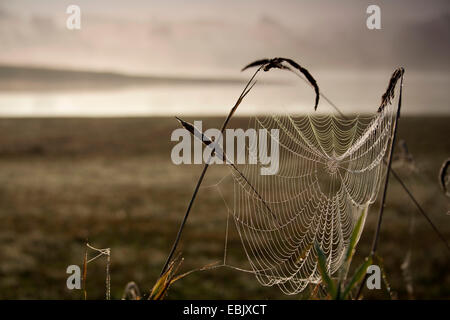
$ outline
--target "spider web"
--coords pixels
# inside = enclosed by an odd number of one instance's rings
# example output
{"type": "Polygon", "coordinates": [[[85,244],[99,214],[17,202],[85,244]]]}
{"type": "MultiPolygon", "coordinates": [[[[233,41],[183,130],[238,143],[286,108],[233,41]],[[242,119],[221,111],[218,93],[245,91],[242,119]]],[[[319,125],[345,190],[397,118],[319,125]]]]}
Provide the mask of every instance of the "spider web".
{"type": "MultiPolygon", "coordinates": [[[[265,129],[270,133],[272,129],[279,129],[278,138],[272,137],[279,143],[279,171],[273,175],[261,175],[261,168],[267,166],[260,163],[258,159],[249,160],[243,165],[235,165],[242,174],[235,170],[230,170],[234,185],[233,204],[227,205],[252,270],[244,270],[226,264],[226,238],[225,247],[224,266],[253,273],[263,286],[278,285],[285,294],[295,294],[303,291],[308,284],[321,282],[321,278],[317,265],[317,254],[314,243],[318,243],[327,257],[327,267],[329,274],[335,273],[341,265],[348,247],[353,229],[361,214],[367,214],[368,208],[376,199],[381,180],[385,173],[383,160],[390,143],[394,117],[392,103],[380,112],[370,116],[357,115],[351,119],[329,115],[308,115],[296,117],[288,115],[276,115],[251,117],[248,128],[265,129]]],[[[257,148],[271,148],[267,142],[257,145],[258,141],[249,141],[248,151],[257,148]]],[[[258,153],[248,152],[248,158],[258,153]]],[[[226,234],[228,238],[228,219],[226,234]]]]}
{"type": "MultiPolygon", "coordinates": [[[[383,160],[390,145],[395,117],[392,101],[395,82],[388,89],[382,99],[382,104],[377,113],[370,115],[356,115],[351,118],[329,114],[319,114],[296,116],[286,113],[251,117],[248,127],[258,132],[264,129],[269,135],[268,140],[262,143],[256,139],[250,139],[246,151],[246,164],[230,164],[230,175],[233,180],[233,199],[231,203],[226,200],[220,186],[225,180],[225,176],[217,183],[206,187],[216,187],[228,211],[223,262],[222,266],[254,274],[263,286],[278,286],[286,294],[296,294],[303,291],[310,283],[320,283],[321,278],[317,263],[316,242],[327,257],[327,272],[332,275],[341,267],[356,223],[362,214],[364,225],[369,206],[376,200],[381,181],[386,172],[383,160]],[[250,271],[227,263],[227,249],[230,216],[234,223],[250,267],[250,271]],[[261,163],[258,154],[269,154],[271,140],[279,145],[279,169],[275,175],[261,175],[261,169],[267,167],[267,163],[261,163]],[[278,130],[278,136],[271,136],[272,129],[278,130]]],[[[396,69],[391,80],[398,74],[396,69]]]]}

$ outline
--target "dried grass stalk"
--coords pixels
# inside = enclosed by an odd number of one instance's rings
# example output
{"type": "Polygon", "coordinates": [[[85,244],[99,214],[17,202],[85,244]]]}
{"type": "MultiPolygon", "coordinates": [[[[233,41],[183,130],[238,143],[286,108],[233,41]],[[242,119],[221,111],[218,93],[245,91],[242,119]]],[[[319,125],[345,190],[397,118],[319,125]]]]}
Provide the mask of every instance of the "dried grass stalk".
{"type": "Polygon", "coordinates": [[[317,110],[318,102],[319,104],[320,93],[318,85],[315,79],[307,69],[303,67],[293,60],[289,58],[276,57],[271,59],[263,59],[257,60],[251,63],[244,67],[241,71],[243,71],[249,68],[259,66],[265,71],[268,71],[273,68],[289,70],[292,71],[290,67],[283,64],[283,62],[287,63],[299,71],[303,74],[314,89],[316,94],[314,110],[317,110]]]}
{"type": "Polygon", "coordinates": [[[439,181],[444,194],[449,195],[449,190],[447,190],[448,176],[449,172],[448,171],[450,164],[450,158],[448,158],[442,165],[442,166],[439,173],[439,181]]]}
{"type": "Polygon", "coordinates": [[[395,88],[398,81],[403,75],[404,73],[404,68],[402,67],[398,67],[393,73],[391,77],[387,88],[385,93],[383,95],[381,101],[380,107],[378,108],[378,112],[381,112],[386,106],[387,105],[391,103],[395,93],[395,88]]]}

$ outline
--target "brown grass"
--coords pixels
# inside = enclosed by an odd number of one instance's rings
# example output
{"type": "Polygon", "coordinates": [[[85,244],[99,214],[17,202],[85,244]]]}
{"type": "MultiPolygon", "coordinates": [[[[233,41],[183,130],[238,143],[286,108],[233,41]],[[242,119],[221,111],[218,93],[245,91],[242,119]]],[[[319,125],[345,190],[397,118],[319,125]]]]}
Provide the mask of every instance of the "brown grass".
{"type": "MultiPolygon", "coordinates": [[[[82,293],[67,290],[65,286],[67,265],[82,263],[86,238],[100,247],[110,247],[113,254],[111,269],[111,299],[120,299],[126,284],[133,279],[143,292],[149,292],[157,278],[199,174],[200,166],[174,166],[170,159],[170,133],[179,125],[174,118],[137,118],[111,119],[0,119],[0,298],[39,299],[79,299],[82,293]]],[[[401,267],[411,240],[408,221],[411,215],[417,214],[410,263],[415,298],[450,298],[450,260],[446,249],[423,218],[418,213],[396,181],[391,180],[378,253],[383,258],[386,274],[392,289],[399,298],[409,298],[401,267]]],[[[450,152],[450,141],[441,138],[448,135],[449,117],[402,117],[398,138],[405,139],[418,167],[418,173],[412,173],[400,165],[397,169],[446,237],[450,238],[447,210],[448,202],[436,182],[436,176],[442,163],[450,152]]],[[[226,223],[226,209],[219,193],[209,187],[207,196],[201,193],[185,230],[181,247],[185,260],[182,272],[200,267],[223,258],[226,223]]],[[[284,296],[277,288],[261,287],[253,275],[223,268],[193,274],[173,284],[167,299],[221,299],[225,298],[264,299],[297,298],[284,296]]],[[[105,263],[89,264],[88,299],[105,299],[105,263]]],[[[353,262],[358,265],[370,250],[370,242],[375,226],[377,204],[369,212],[365,227],[353,262]]],[[[246,267],[246,261],[239,238],[230,222],[227,263],[246,267]]],[[[230,171],[224,166],[213,166],[209,172],[204,187],[215,183],[230,171]]],[[[205,127],[220,127],[223,118],[205,118],[205,127]]],[[[227,181],[222,189],[225,199],[232,200],[232,184],[227,181]]],[[[246,127],[249,119],[236,117],[229,127],[246,127]]],[[[367,292],[365,298],[385,297],[379,292],[367,292]]]]}

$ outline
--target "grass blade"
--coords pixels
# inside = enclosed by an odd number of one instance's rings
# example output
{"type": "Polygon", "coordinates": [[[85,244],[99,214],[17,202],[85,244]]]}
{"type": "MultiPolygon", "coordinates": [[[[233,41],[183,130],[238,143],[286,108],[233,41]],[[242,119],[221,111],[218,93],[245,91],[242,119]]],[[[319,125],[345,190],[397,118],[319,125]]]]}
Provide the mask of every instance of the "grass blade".
{"type": "Polygon", "coordinates": [[[327,269],[326,264],[327,266],[327,259],[324,253],[317,242],[315,242],[315,248],[317,252],[318,264],[319,270],[321,274],[322,280],[322,282],[326,284],[328,291],[329,295],[334,299],[336,296],[337,292],[335,283],[333,281],[329,275],[327,269]]]}
{"type": "Polygon", "coordinates": [[[367,268],[372,264],[372,259],[373,258],[369,257],[365,259],[365,260],[359,267],[356,271],[352,278],[345,289],[342,295],[342,299],[346,299],[352,289],[365,277],[367,268]]]}
{"type": "Polygon", "coordinates": [[[350,262],[354,254],[356,245],[358,241],[361,234],[365,219],[368,210],[368,206],[366,206],[366,207],[361,214],[356,224],[352,233],[348,249],[346,255],[346,259],[345,257],[346,262],[350,262]]]}

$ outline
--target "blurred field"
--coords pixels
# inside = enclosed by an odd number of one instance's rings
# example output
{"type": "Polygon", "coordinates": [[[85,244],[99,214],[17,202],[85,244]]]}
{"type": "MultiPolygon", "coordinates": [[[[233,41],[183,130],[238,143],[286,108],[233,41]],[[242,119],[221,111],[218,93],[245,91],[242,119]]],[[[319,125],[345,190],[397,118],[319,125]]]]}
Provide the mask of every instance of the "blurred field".
{"type": "MultiPolygon", "coordinates": [[[[167,255],[201,169],[200,165],[172,165],[170,151],[174,143],[170,141],[170,134],[179,124],[172,118],[76,118],[72,119],[0,119],[0,299],[81,299],[81,292],[66,289],[67,265],[82,264],[85,239],[98,248],[111,247],[111,264],[112,298],[120,299],[126,282],[134,280],[144,293],[149,291],[156,279],[167,255]]],[[[391,179],[379,248],[391,286],[398,298],[450,298],[450,254],[395,181],[391,179]],[[414,293],[412,297],[407,294],[401,267],[411,242],[412,246],[411,270],[414,293]],[[415,215],[415,230],[411,238],[408,226],[415,215]]],[[[445,236],[450,240],[450,203],[439,190],[437,175],[440,165],[450,154],[450,118],[404,118],[399,125],[399,138],[405,139],[418,167],[416,174],[401,164],[396,164],[396,168],[445,236]]],[[[223,259],[227,212],[223,200],[215,187],[201,189],[184,234],[182,248],[185,259],[183,270],[197,268],[223,259]]],[[[169,299],[219,299],[226,298],[261,299],[302,298],[284,296],[278,288],[261,287],[251,274],[220,268],[214,270],[195,273],[175,284],[169,292],[169,299]]],[[[88,266],[87,286],[89,299],[103,299],[105,295],[105,260],[98,260],[88,266]]],[[[357,249],[357,260],[368,253],[377,211],[377,203],[370,210],[363,236],[357,249]]],[[[228,261],[235,265],[247,267],[238,236],[231,230],[228,246],[228,261]]],[[[208,173],[204,186],[216,183],[229,172],[225,167],[213,166],[208,173]]],[[[222,118],[204,119],[204,126],[219,128],[222,118]]],[[[225,198],[231,200],[231,181],[225,181],[222,188],[225,198]]],[[[246,119],[236,118],[234,125],[246,126],[246,119]]],[[[380,292],[369,292],[369,298],[384,298],[380,292]]]]}

